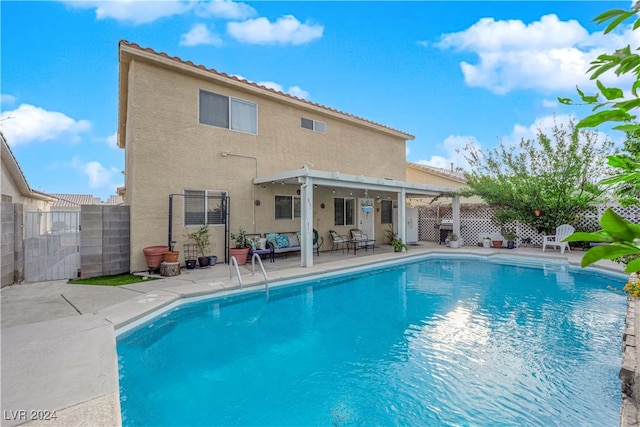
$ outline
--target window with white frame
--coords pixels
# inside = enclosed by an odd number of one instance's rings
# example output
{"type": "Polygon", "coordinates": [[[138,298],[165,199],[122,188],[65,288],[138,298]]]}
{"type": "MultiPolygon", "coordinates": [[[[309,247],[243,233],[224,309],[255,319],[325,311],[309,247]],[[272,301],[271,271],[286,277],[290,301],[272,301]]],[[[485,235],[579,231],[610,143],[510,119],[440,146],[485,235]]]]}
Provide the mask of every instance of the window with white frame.
{"type": "Polygon", "coordinates": [[[355,225],[355,198],[345,198],[336,197],[334,200],[334,225],[338,226],[342,225],[346,226],[355,225]]]}
{"type": "Polygon", "coordinates": [[[284,195],[275,195],[275,220],[287,220],[300,219],[301,215],[301,211],[300,196],[284,195]]]}
{"type": "Polygon", "coordinates": [[[184,225],[211,225],[224,224],[225,219],[224,216],[223,205],[224,193],[219,191],[205,190],[184,190],[184,225]]]}
{"type": "Polygon", "coordinates": [[[380,209],[381,224],[392,224],[393,220],[393,202],[390,200],[381,200],[380,203],[381,204],[380,209]]]}
{"type": "Polygon", "coordinates": [[[326,133],[326,123],[312,119],[304,118],[305,117],[301,118],[301,127],[307,129],[321,133],[326,133]]]}
{"type": "Polygon", "coordinates": [[[210,92],[201,89],[199,92],[199,123],[253,134],[257,134],[257,104],[239,99],[210,92]]]}

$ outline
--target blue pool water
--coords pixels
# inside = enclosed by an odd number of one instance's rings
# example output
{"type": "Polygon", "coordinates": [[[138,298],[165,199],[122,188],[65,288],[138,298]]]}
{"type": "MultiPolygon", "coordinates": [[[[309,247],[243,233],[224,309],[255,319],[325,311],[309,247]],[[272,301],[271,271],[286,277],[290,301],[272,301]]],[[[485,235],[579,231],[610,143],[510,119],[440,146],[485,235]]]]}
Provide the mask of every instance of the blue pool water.
{"type": "Polygon", "coordinates": [[[617,377],[621,362],[621,336],[624,322],[625,296],[607,289],[608,285],[621,288],[621,278],[552,264],[535,268],[518,265],[503,265],[470,257],[459,259],[429,259],[367,273],[353,273],[341,278],[303,282],[299,285],[272,289],[267,296],[263,291],[191,303],[165,313],[118,337],[121,406],[124,426],[169,425],[323,425],[329,426],[370,425],[454,425],[617,426],[620,407],[620,383],[617,377]]]}

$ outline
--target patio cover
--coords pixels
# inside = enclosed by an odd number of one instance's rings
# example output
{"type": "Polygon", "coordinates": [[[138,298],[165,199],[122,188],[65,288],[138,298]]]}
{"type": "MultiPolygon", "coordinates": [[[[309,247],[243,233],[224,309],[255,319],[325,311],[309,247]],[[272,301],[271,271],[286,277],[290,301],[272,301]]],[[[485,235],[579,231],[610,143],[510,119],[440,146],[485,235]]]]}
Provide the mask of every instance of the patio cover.
{"type": "MultiPolygon", "coordinates": [[[[414,183],[391,179],[368,177],[361,175],[353,175],[336,172],[309,169],[306,165],[302,168],[266,176],[257,177],[253,180],[256,185],[276,182],[279,183],[300,185],[301,207],[301,224],[300,228],[302,232],[301,253],[301,267],[313,267],[313,194],[315,185],[325,187],[359,189],[373,191],[395,192],[398,196],[398,236],[406,242],[406,203],[399,202],[409,197],[437,196],[443,193],[456,191],[450,188],[414,183]]],[[[460,235],[460,208],[459,197],[455,196],[453,202],[453,233],[460,235]]]]}

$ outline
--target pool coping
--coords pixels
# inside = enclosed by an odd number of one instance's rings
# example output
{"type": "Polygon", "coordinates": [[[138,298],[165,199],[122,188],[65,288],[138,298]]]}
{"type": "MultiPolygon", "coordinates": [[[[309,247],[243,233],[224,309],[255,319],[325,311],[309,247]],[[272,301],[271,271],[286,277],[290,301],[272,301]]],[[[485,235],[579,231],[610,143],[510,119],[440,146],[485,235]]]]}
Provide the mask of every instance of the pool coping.
{"type": "MultiPolygon", "coordinates": [[[[122,424],[120,408],[116,344],[116,337],[126,327],[172,304],[186,302],[190,298],[216,295],[241,289],[230,279],[200,282],[168,280],[169,286],[141,294],[122,302],[90,314],[2,329],[2,392],[3,426],[26,424],[30,426],[47,425],[81,426],[90,424],[97,426],[118,426],[122,424]],[[56,411],[57,420],[33,420],[30,415],[41,416],[38,411],[56,411]],[[77,349],[90,349],[93,358],[77,349]]],[[[393,255],[383,254],[337,261],[308,268],[296,267],[268,273],[270,283],[275,284],[363,269],[373,266],[393,265],[430,257],[458,257],[465,255],[490,259],[527,259],[530,266],[532,261],[565,264],[579,267],[579,263],[562,256],[540,254],[532,258],[524,254],[485,253],[461,248],[454,253],[440,249],[393,255]]],[[[253,292],[265,282],[261,275],[251,276],[245,273],[243,288],[253,292]]],[[[636,411],[626,408],[624,398],[621,420],[638,419],[636,411]]],[[[620,269],[613,265],[603,265],[592,269],[620,275],[620,269]]]]}

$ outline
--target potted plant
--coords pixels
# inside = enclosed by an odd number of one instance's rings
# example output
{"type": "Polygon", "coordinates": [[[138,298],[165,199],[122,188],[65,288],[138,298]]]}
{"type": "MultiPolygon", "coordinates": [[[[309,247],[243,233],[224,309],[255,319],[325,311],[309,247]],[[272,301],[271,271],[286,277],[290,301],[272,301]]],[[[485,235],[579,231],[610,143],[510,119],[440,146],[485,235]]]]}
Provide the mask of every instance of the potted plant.
{"type": "Polygon", "coordinates": [[[503,236],[507,241],[507,248],[510,249],[514,249],[515,245],[515,240],[517,239],[517,235],[513,229],[503,229],[501,233],[503,236]]]}
{"type": "Polygon", "coordinates": [[[395,238],[391,243],[392,246],[394,250],[394,252],[404,252],[408,251],[408,248],[406,244],[399,238],[395,238]]]}
{"type": "Polygon", "coordinates": [[[246,233],[240,226],[237,233],[231,233],[230,235],[233,247],[230,248],[230,256],[235,257],[238,265],[242,265],[246,264],[247,260],[248,253],[250,248],[247,246],[246,233]]]}
{"type": "Polygon", "coordinates": [[[198,260],[200,267],[204,267],[209,265],[209,257],[204,254],[209,251],[210,247],[210,231],[207,225],[203,225],[194,232],[188,234],[188,237],[195,242],[197,250],[199,255],[198,260]]]}
{"type": "Polygon", "coordinates": [[[482,240],[482,244],[483,248],[490,248],[491,246],[491,238],[487,236],[484,236],[482,240]]]}
{"type": "Polygon", "coordinates": [[[450,233],[448,237],[449,241],[449,246],[452,248],[459,248],[458,236],[456,234],[450,233]]]}
{"type": "Polygon", "coordinates": [[[361,207],[362,211],[368,214],[369,213],[373,211],[374,205],[372,199],[362,199],[361,202],[361,207]]]}

